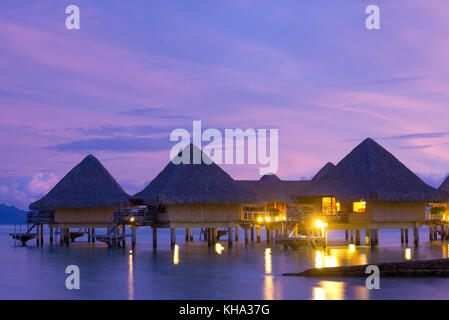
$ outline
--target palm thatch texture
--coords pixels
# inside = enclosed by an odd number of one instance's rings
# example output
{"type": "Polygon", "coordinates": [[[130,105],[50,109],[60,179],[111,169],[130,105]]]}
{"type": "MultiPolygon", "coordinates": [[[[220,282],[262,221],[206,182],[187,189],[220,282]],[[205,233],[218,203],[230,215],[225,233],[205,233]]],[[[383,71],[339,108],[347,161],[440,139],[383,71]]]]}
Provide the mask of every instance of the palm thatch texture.
{"type": "Polygon", "coordinates": [[[182,162],[178,164],[174,163],[176,159],[172,159],[166,166],[146,188],[132,197],[133,201],[142,203],[146,205],[151,205],[162,204],[166,205],[177,204],[238,204],[252,202],[254,199],[254,195],[241,187],[223,170],[216,164],[201,150],[192,144],[190,144],[183,149],[178,155],[178,159],[181,158],[189,159],[188,163],[182,162]],[[199,157],[199,163],[195,164],[194,162],[195,152],[199,157]]]}
{"type": "Polygon", "coordinates": [[[443,191],[447,193],[449,193],[449,175],[440,186],[439,189],[439,190],[443,191]]]}
{"type": "Polygon", "coordinates": [[[366,201],[389,202],[443,202],[448,200],[447,194],[431,187],[426,184],[416,175],[390,153],[371,138],[367,138],[354,149],[331,170],[317,181],[313,182],[307,191],[307,195],[316,196],[331,195],[335,196],[338,200],[351,202],[363,199],[366,201]]]}
{"type": "Polygon", "coordinates": [[[88,155],[61,180],[56,185],[48,194],[41,199],[29,205],[29,210],[53,210],[57,208],[111,208],[128,206],[130,197],[122,188],[102,164],[92,155],[88,155]]]}
{"type": "Polygon", "coordinates": [[[320,180],[323,176],[327,175],[331,170],[335,168],[335,166],[332,162],[328,162],[325,166],[320,169],[317,173],[311,180],[312,182],[316,182],[320,180]]]}
{"type": "Polygon", "coordinates": [[[296,204],[296,197],[302,194],[309,184],[309,181],[284,181],[279,179],[275,174],[261,176],[261,180],[237,180],[236,182],[242,187],[255,194],[255,205],[264,205],[273,202],[282,202],[293,205],[296,204]]]}

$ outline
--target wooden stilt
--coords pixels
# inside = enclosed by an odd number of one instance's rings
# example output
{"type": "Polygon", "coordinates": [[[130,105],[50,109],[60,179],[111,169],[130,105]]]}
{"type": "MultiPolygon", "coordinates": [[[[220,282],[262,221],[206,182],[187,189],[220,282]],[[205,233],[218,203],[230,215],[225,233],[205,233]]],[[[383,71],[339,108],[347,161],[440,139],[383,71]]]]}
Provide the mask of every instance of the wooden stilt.
{"type": "Polygon", "coordinates": [[[414,235],[414,246],[417,247],[418,247],[419,243],[419,228],[414,228],[413,237],[414,235]]]}
{"type": "Polygon", "coordinates": [[[50,244],[53,244],[54,240],[54,228],[52,227],[50,227],[50,244]]]}
{"type": "Polygon", "coordinates": [[[64,230],[66,229],[60,228],[59,229],[59,236],[60,246],[63,246],[64,244],[64,230]]]}
{"type": "Polygon", "coordinates": [[[157,247],[157,227],[153,226],[152,230],[153,232],[153,249],[156,249],[157,247]]]}
{"type": "Polygon", "coordinates": [[[365,232],[365,245],[368,246],[371,244],[371,231],[370,229],[366,229],[365,232]]]}
{"type": "Polygon", "coordinates": [[[353,230],[349,230],[350,234],[350,242],[354,242],[354,234],[353,230]]]}
{"type": "Polygon", "coordinates": [[[134,223],[132,225],[131,223],[132,235],[132,247],[134,250],[136,243],[136,227],[134,223]]]}
{"type": "Polygon", "coordinates": [[[211,247],[212,245],[212,230],[211,228],[207,228],[207,236],[208,246],[211,247]]]}
{"type": "Polygon", "coordinates": [[[356,245],[360,245],[360,230],[356,230],[355,233],[355,243],[356,245]]]}
{"type": "Polygon", "coordinates": [[[237,224],[235,227],[235,242],[239,242],[239,227],[237,224]]]}
{"type": "Polygon", "coordinates": [[[429,227],[429,241],[433,241],[433,234],[434,236],[433,232],[433,228],[431,227],[429,227]]]}
{"type": "Polygon", "coordinates": [[[434,228],[433,226],[434,238],[435,241],[439,239],[438,238],[437,226],[435,226],[434,228]]]}
{"type": "Polygon", "coordinates": [[[268,244],[271,240],[270,237],[270,230],[267,229],[267,227],[265,227],[266,231],[266,240],[268,244]]]}
{"type": "Polygon", "coordinates": [[[374,242],[376,243],[373,243],[377,246],[379,243],[379,230],[375,229],[377,230],[374,230],[374,242]]]}
{"type": "Polygon", "coordinates": [[[233,229],[234,228],[230,227],[228,229],[228,247],[231,248],[232,248],[233,244],[233,229]]]}
{"type": "Polygon", "coordinates": [[[122,224],[122,247],[125,248],[126,246],[126,225],[124,224],[122,224]]]}
{"type": "Polygon", "coordinates": [[[44,244],[44,225],[42,224],[40,229],[41,245],[42,247],[44,244]]]}
{"type": "Polygon", "coordinates": [[[349,234],[348,230],[345,230],[345,240],[348,241],[349,239],[349,234]]]}
{"type": "Polygon", "coordinates": [[[405,243],[408,244],[409,242],[409,234],[408,229],[404,229],[405,243]]]}
{"type": "Polygon", "coordinates": [[[405,243],[404,242],[404,229],[400,229],[401,235],[401,244],[405,243]]]}
{"type": "Polygon", "coordinates": [[[176,228],[172,228],[171,227],[170,232],[171,247],[173,250],[176,244],[176,228]]]}
{"type": "Polygon", "coordinates": [[[92,242],[91,241],[91,229],[89,228],[87,228],[88,239],[88,243],[92,242]]]}
{"type": "Polygon", "coordinates": [[[249,229],[245,228],[244,230],[245,234],[245,244],[248,244],[249,242],[249,229]]]}
{"type": "Polygon", "coordinates": [[[250,241],[253,242],[254,242],[254,231],[255,227],[252,225],[250,228],[250,241]]]}
{"type": "Polygon", "coordinates": [[[67,228],[66,231],[66,239],[65,241],[67,246],[71,245],[70,244],[70,228],[67,228]]]}
{"type": "Polygon", "coordinates": [[[213,228],[213,243],[214,247],[215,245],[218,241],[218,228],[213,228]]]}
{"type": "Polygon", "coordinates": [[[95,243],[95,228],[91,228],[91,232],[92,238],[91,239],[92,243],[95,243]]]}
{"type": "Polygon", "coordinates": [[[194,240],[193,232],[193,228],[190,228],[189,231],[189,238],[190,242],[193,242],[194,240]]]}
{"type": "Polygon", "coordinates": [[[376,230],[370,230],[370,241],[369,245],[372,247],[374,247],[376,244],[376,230]]]}
{"type": "Polygon", "coordinates": [[[260,228],[256,228],[256,231],[257,243],[261,243],[261,228],[259,227],[260,228]]]}
{"type": "Polygon", "coordinates": [[[189,228],[185,228],[185,242],[189,242],[190,236],[189,228]]]}

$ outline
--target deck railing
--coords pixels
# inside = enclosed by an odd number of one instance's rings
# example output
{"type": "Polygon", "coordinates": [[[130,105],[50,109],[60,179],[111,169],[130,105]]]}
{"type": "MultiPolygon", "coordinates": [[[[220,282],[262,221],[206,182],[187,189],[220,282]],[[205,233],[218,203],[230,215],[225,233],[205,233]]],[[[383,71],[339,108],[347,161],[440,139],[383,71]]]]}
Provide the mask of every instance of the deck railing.
{"type": "Polygon", "coordinates": [[[27,224],[54,224],[55,222],[55,218],[54,211],[28,211],[27,214],[26,218],[27,220],[27,224]]]}

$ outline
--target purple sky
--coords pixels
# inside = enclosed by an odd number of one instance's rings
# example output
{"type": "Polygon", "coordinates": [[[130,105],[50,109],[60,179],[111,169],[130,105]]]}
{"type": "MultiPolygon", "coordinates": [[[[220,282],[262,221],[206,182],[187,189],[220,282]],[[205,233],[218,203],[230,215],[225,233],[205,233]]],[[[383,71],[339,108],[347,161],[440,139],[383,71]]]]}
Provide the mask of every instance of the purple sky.
{"type": "MultiPolygon", "coordinates": [[[[362,1],[309,0],[273,1],[225,0],[169,1],[47,1],[2,0],[0,6],[0,202],[26,208],[28,203],[42,195],[87,154],[94,153],[130,194],[138,191],[164,167],[169,159],[169,134],[174,127],[191,129],[193,120],[202,120],[204,128],[279,128],[279,177],[287,179],[310,178],[327,160],[336,163],[363,139],[369,136],[375,139],[428,182],[436,186],[449,171],[449,43],[449,6],[442,0],[362,1]],[[81,9],[81,30],[69,31],[65,28],[65,6],[76,3],[81,9]],[[369,4],[378,4],[381,10],[381,30],[366,30],[364,8],[369,4]]],[[[224,167],[236,179],[258,179],[258,166],[235,166],[224,167]]]]}

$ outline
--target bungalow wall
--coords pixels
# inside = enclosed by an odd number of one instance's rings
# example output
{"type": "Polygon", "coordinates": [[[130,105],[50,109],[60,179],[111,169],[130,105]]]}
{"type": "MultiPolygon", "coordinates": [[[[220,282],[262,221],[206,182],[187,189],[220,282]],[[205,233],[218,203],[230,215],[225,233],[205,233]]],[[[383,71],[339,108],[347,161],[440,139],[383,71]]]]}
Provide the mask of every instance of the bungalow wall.
{"type": "Polygon", "coordinates": [[[427,220],[426,207],[426,203],[400,202],[368,202],[366,205],[366,212],[360,213],[355,213],[353,212],[348,214],[348,218],[349,222],[395,222],[418,221],[423,221],[427,220]]]}
{"type": "Polygon", "coordinates": [[[59,208],[55,210],[55,223],[69,223],[84,224],[82,223],[91,224],[98,224],[103,223],[105,224],[113,221],[113,213],[116,208],[59,208]]]}
{"type": "Polygon", "coordinates": [[[237,204],[181,204],[179,205],[167,205],[165,208],[165,213],[159,213],[158,218],[159,221],[179,222],[219,222],[236,221],[240,220],[241,205],[237,204]]]}

